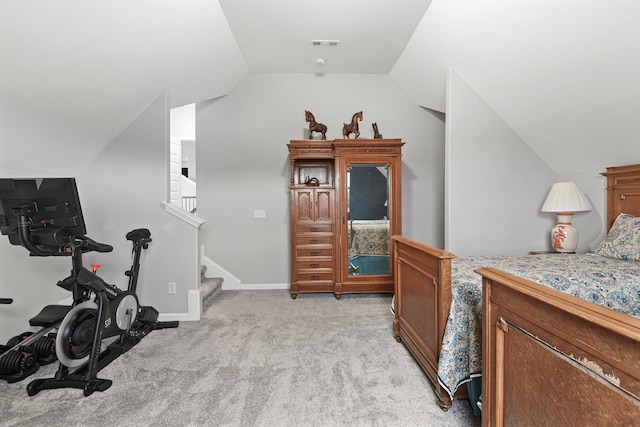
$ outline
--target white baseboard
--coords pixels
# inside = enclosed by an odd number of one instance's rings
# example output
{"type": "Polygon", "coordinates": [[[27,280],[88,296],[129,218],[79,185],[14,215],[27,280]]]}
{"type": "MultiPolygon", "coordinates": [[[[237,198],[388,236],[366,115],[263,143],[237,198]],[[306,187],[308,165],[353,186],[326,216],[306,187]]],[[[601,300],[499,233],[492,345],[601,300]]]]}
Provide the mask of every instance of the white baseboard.
{"type": "Polygon", "coordinates": [[[287,290],[291,287],[289,283],[285,283],[283,284],[241,284],[236,288],[226,288],[225,289],[223,285],[223,289],[245,290],[287,290]]]}
{"type": "Polygon", "coordinates": [[[202,311],[202,302],[199,289],[194,290],[188,290],[188,320],[193,321],[197,321],[201,319],[202,311]]]}
{"type": "Polygon", "coordinates": [[[185,321],[189,321],[189,314],[187,313],[160,313],[158,316],[158,321],[164,322],[167,321],[178,321],[182,322],[185,321]]]}
{"type": "Polygon", "coordinates": [[[158,321],[198,321],[201,319],[202,309],[202,303],[199,290],[188,290],[188,313],[160,313],[158,316],[158,321]]]}

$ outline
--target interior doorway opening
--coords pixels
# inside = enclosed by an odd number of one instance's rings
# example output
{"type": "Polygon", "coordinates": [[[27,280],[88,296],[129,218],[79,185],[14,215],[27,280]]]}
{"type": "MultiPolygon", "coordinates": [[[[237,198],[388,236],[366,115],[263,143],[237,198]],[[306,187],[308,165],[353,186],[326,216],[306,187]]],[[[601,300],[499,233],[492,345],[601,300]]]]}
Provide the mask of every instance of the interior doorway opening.
{"type": "Polygon", "coordinates": [[[195,104],[190,104],[170,109],[170,140],[169,173],[170,204],[171,203],[187,211],[195,214],[197,207],[197,181],[195,137],[195,104]]]}

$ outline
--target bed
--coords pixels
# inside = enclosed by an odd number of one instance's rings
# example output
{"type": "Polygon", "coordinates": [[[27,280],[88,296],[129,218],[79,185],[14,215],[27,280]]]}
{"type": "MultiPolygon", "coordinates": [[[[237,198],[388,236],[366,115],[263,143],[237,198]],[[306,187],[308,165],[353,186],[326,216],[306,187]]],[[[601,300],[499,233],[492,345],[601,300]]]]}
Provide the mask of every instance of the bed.
{"type": "Polygon", "coordinates": [[[349,220],[349,237],[348,241],[349,249],[349,262],[350,274],[360,275],[379,274],[390,274],[390,268],[389,243],[390,239],[389,232],[390,229],[389,220],[385,219],[381,220],[349,220]]]}
{"type": "MultiPolygon", "coordinates": [[[[603,357],[612,366],[618,366],[613,361],[623,359],[622,354],[632,354],[636,361],[640,359],[638,319],[623,313],[636,311],[640,296],[629,297],[629,293],[637,292],[634,284],[626,285],[632,287],[607,296],[585,289],[555,289],[535,284],[542,279],[533,273],[531,263],[541,263],[543,270],[552,271],[552,264],[559,264],[564,274],[567,262],[573,263],[574,274],[579,276],[585,263],[592,262],[594,275],[615,267],[597,264],[610,262],[597,254],[569,255],[560,254],[513,257],[481,257],[474,260],[458,259],[454,254],[395,235],[392,242],[395,269],[394,330],[396,339],[404,343],[433,384],[439,405],[444,411],[451,407],[453,399],[469,398],[465,384],[482,375],[489,379],[482,382],[483,419],[491,420],[490,424],[503,420],[508,426],[516,417],[506,409],[505,397],[521,386],[524,373],[517,370],[533,364],[535,372],[546,372],[547,366],[534,365],[538,356],[526,361],[508,360],[520,351],[514,351],[516,340],[507,340],[496,319],[513,319],[504,315],[509,309],[519,316],[513,325],[523,326],[521,331],[528,331],[527,327],[536,323],[537,310],[544,304],[531,297],[531,288],[536,289],[537,294],[546,296],[546,306],[559,310],[561,305],[565,314],[551,314],[556,330],[563,330],[565,326],[586,324],[584,318],[572,319],[566,307],[587,307],[588,313],[599,313],[590,317],[599,329],[590,335],[627,343],[625,349],[615,345],[616,352],[603,357]],[[523,291],[523,287],[529,291],[525,299],[530,308],[528,314],[516,309],[519,305],[514,295],[523,291]],[[621,335],[602,333],[602,323],[616,319],[621,335]],[[473,276],[473,285],[459,277],[461,268],[467,272],[462,275],[473,276]],[[472,307],[461,311],[456,299],[472,307]],[[496,353],[496,343],[509,345],[496,353]],[[500,309],[486,308],[487,304],[499,304],[500,309]],[[483,327],[491,332],[483,337],[483,327]],[[483,351],[484,346],[492,351],[483,351]]],[[[610,228],[621,212],[640,216],[640,164],[606,169],[608,200],[607,223],[610,228]]],[[[540,392],[535,398],[519,399],[522,408],[539,412],[543,401],[551,407],[558,396],[540,392]]],[[[628,376],[625,384],[634,383],[633,387],[624,389],[624,396],[639,396],[640,378],[637,367],[627,370],[628,376]]],[[[585,351],[583,358],[602,366],[601,361],[585,351]]],[[[548,378],[540,382],[548,387],[558,381],[548,378]]],[[[621,275],[630,275],[631,279],[639,277],[639,272],[634,270],[621,275]]],[[[632,397],[628,408],[637,408],[637,397],[632,397]]],[[[541,341],[554,343],[549,348],[556,348],[556,342],[545,336],[541,341]]],[[[519,416],[528,417],[524,409],[513,410],[519,416]]],[[[628,266],[635,268],[640,262],[626,261],[628,266]]],[[[571,384],[572,391],[580,390],[581,385],[571,384]]],[[[527,397],[534,387],[527,383],[527,397]]],[[[597,342],[592,347],[600,349],[601,343],[597,342]]],[[[530,336],[538,336],[539,329],[530,336]]]]}

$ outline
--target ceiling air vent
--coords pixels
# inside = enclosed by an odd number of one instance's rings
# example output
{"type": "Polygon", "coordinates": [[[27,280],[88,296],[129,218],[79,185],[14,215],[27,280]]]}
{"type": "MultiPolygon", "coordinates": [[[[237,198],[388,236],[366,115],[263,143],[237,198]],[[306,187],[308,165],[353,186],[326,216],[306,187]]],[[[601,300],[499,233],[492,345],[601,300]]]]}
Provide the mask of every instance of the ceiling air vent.
{"type": "Polygon", "coordinates": [[[338,46],[340,42],[339,40],[311,40],[312,45],[315,46],[338,46]]]}

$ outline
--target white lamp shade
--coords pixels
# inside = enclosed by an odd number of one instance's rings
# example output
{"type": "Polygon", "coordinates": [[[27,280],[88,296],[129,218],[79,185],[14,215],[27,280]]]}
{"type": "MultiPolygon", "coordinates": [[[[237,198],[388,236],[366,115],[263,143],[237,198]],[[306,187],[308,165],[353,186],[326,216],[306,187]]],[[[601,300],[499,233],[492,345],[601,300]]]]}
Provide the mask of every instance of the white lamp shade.
{"type": "Polygon", "coordinates": [[[542,212],[571,212],[588,211],[592,209],[589,203],[584,197],[575,182],[558,182],[553,185],[541,209],[542,212]]]}

